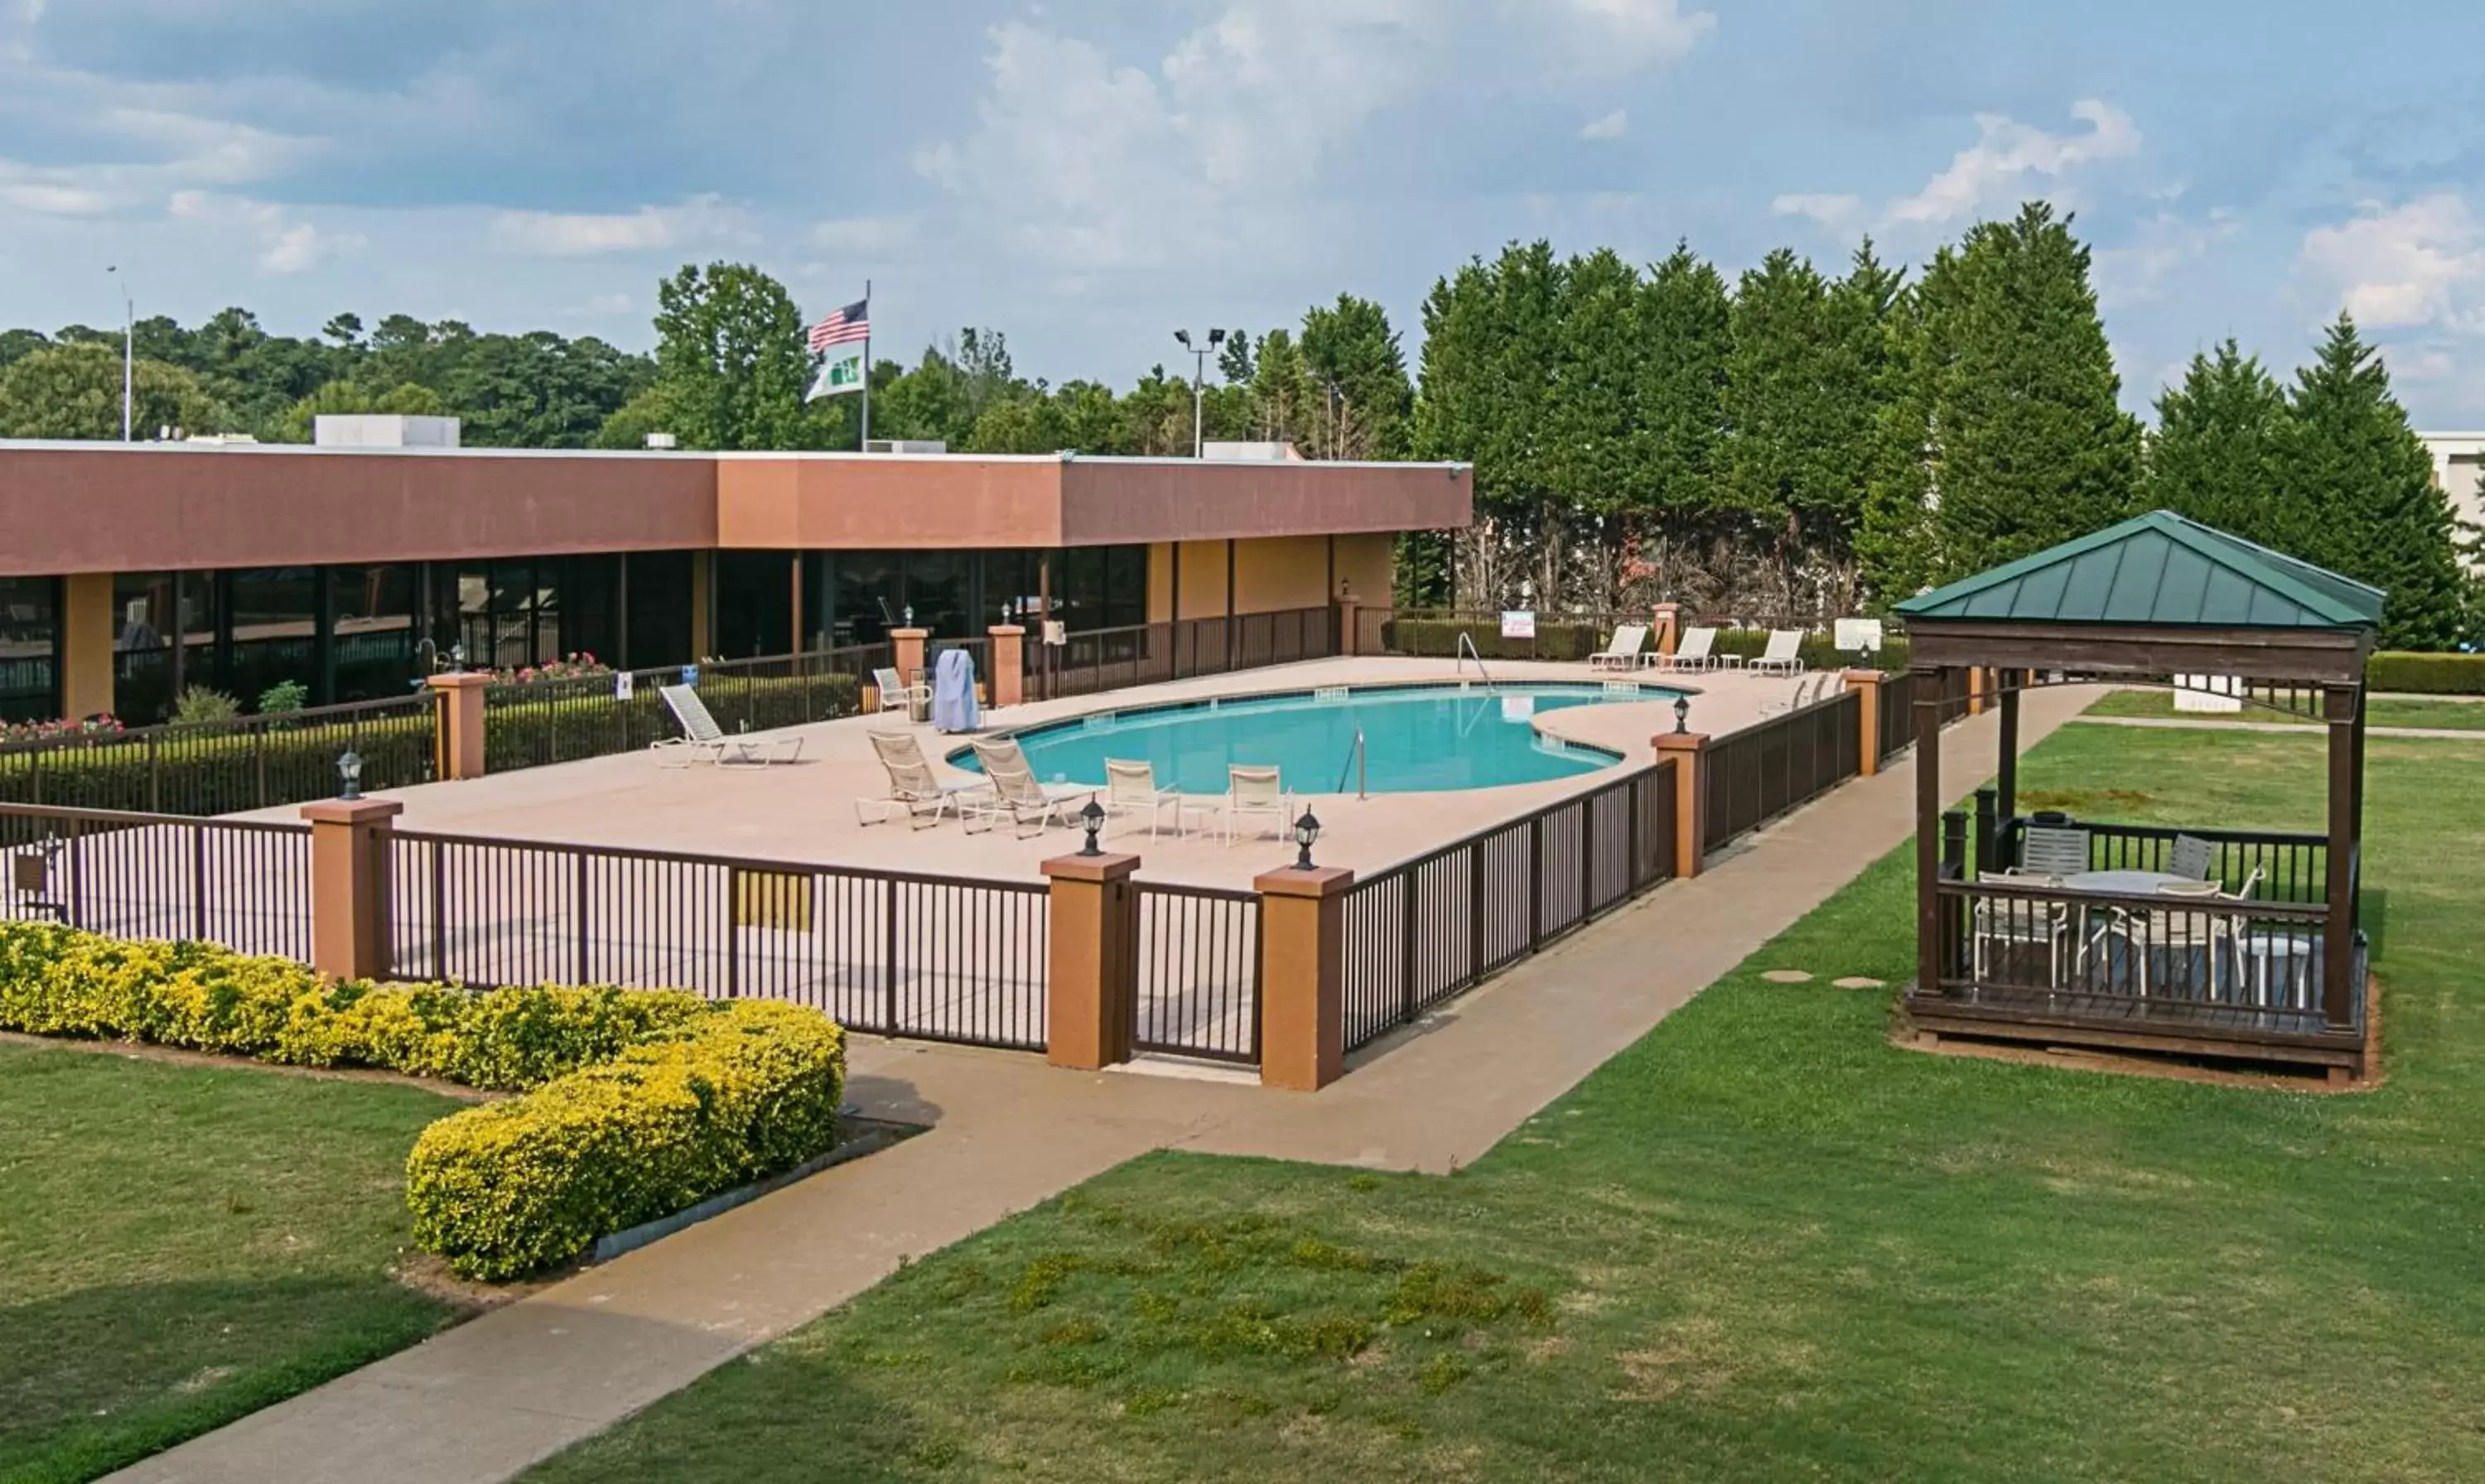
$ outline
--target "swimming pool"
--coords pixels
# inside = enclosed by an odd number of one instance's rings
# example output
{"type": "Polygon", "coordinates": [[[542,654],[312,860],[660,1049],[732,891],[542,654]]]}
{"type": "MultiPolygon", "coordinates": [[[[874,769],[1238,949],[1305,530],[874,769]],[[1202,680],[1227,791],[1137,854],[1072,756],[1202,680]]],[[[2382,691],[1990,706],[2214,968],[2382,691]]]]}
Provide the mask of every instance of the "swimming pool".
{"type": "MultiPolygon", "coordinates": [[[[1597,684],[1535,684],[1468,688],[1441,686],[1340,688],[1103,714],[1016,734],[1035,772],[1042,780],[1102,785],[1107,759],[1150,761],[1160,787],[1179,786],[1187,794],[1219,796],[1227,790],[1229,765],[1276,765],[1287,789],[1305,795],[1354,791],[1352,745],[1358,727],[1365,735],[1367,786],[1372,793],[1439,792],[1554,780],[1609,767],[1621,760],[1615,752],[1541,737],[1531,722],[1547,712],[1584,705],[1670,699],[1680,692],[1654,687],[1612,688],[1597,684]]],[[[971,751],[956,761],[974,767],[971,751]]]]}

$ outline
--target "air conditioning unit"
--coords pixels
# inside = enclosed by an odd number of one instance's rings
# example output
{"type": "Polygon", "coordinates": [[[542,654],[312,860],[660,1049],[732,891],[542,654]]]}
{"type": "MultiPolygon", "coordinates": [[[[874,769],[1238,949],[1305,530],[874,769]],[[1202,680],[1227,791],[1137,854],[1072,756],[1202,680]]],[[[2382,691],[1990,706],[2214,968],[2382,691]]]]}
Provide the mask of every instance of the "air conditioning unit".
{"type": "Polygon", "coordinates": [[[645,447],[650,450],[675,450],[678,446],[678,440],[676,435],[667,432],[650,432],[645,437],[645,447]]]}
{"type": "Polygon", "coordinates": [[[936,440],[870,440],[865,443],[863,451],[867,453],[920,455],[944,455],[947,451],[945,441],[936,440]]]}

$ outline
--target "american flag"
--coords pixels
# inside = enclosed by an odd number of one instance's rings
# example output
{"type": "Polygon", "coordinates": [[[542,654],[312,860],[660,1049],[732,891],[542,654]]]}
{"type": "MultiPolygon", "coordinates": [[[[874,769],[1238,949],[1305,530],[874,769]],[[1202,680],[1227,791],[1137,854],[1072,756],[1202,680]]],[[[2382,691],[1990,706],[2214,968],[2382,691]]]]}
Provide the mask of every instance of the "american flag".
{"type": "Polygon", "coordinates": [[[837,345],[865,340],[869,337],[868,300],[854,303],[833,312],[809,329],[807,345],[814,354],[837,345]]]}

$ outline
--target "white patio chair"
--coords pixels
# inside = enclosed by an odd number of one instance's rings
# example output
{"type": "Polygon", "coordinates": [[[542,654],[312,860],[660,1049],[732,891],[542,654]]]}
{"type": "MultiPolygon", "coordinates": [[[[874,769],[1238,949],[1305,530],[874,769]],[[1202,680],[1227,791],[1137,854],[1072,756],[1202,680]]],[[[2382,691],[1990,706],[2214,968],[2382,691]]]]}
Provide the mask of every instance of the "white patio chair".
{"type": "Polygon", "coordinates": [[[957,813],[963,818],[964,801],[991,787],[986,779],[962,777],[946,781],[939,776],[923,754],[918,741],[909,733],[872,732],[871,739],[877,757],[887,773],[889,787],[886,796],[859,796],[854,800],[860,826],[877,822],[869,816],[876,812],[883,823],[903,814],[915,828],[938,823],[942,813],[957,813]]]}
{"type": "Polygon", "coordinates": [[[1691,627],[1684,632],[1676,651],[1672,655],[1659,654],[1650,657],[1652,666],[1662,672],[1694,673],[1716,667],[1719,660],[1712,654],[1718,632],[1714,627],[1691,627]]]}
{"type": "MultiPolygon", "coordinates": [[[[2217,998],[2222,964],[2227,969],[2226,983],[2233,984],[2235,918],[2230,913],[2171,907],[2149,911],[2149,930],[2152,945],[2167,954],[2169,970],[2179,963],[2180,969],[2163,976],[2173,983],[2160,983],[2153,955],[2144,958],[2144,993],[2155,995],[2177,989],[2190,990],[2192,997],[2208,1000],[2217,998]],[[2195,953],[2207,972],[2205,985],[2195,979],[2195,953]]],[[[2173,899],[2222,903],[2226,897],[2218,882],[2185,880],[2159,884],[2156,895],[2173,899]]]]}
{"type": "Polygon", "coordinates": [[[2170,874],[2194,881],[2203,881],[2209,878],[2215,850],[2209,841],[2196,836],[2178,833],[2172,843],[2168,868],[2170,874]]]}
{"type": "MultiPolygon", "coordinates": [[[[1988,983],[1992,954],[2014,947],[2043,945],[2047,950],[2047,989],[2062,987],[2064,939],[2069,926],[2069,905],[2063,902],[1978,896],[1974,901],[1973,923],[1974,973],[1979,984],[1988,983]]],[[[1979,884],[2022,886],[2060,885],[2058,879],[2005,873],[1980,872],[1979,884]]]]}
{"type": "Polygon", "coordinates": [[[2229,900],[2240,901],[2251,901],[2266,877],[2266,867],[2255,863],[2238,890],[2230,894],[2229,900]]]}
{"type": "Polygon", "coordinates": [[[1295,816],[1291,796],[1282,787],[1279,768],[1229,765],[1229,789],[1224,810],[1225,843],[1230,847],[1236,838],[1240,823],[1246,819],[1265,818],[1270,821],[1272,829],[1281,836],[1291,829],[1295,816]]]}
{"type": "Polygon", "coordinates": [[[1184,834],[1184,805],[1188,802],[1178,787],[1158,787],[1150,761],[1106,760],[1107,783],[1101,801],[1107,817],[1144,814],[1148,819],[1150,836],[1156,836],[1160,822],[1167,810],[1172,811],[1175,836],[1184,834]]]}
{"type": "Polygon", "coordinates": [[[1616,628],[1605,650],[1591,655],[1589,659],[1592,668],[1636,668],[1647,662],[1648,657],[1643,652],[1649,633],[1649,625],[1621,625],[1616,628]]]}
{"type": "Polygon", "coordinates": [[[892,711],[905,711],[911,715],[914,705],[918,702],[928,706],[931,698],[931,687],[920,682],[908,687],[895,667],[883,667],[872,670],[873,684],[879,698],[878,711],[883,714],[892,711]]]}
{"type": "Polygon", "coordinates": [[[978,739],[971,744],[990,786],[988,792],[963,796],[961,806],[968,831],[974,832],[977,820],[990,831],[1003,816],[1011,819],[1018,836],[1025,838],[1030,821],[1037,834],[1056,821],[1065,824],[1076,823],[1071,802],[1084,796],[1093,796],[1095,789],[1072,785],[1045,785],[1038,781],[1015,739],[978,739]]]}
{"type": "Polygon", "coordinates": [[[1748,661],[1744,668],[1752,673],[1792,676],[1801,674],[1806,667],[1798,653],[1803,635],[1800,631],[1773,630],[1769,634],[1765,650],[1761,656],[1748,661]]]}
{"type": "Polygon", "coordinates": [[[680,756],[682,767],[702,759],[721,766],[731,756],[741,762],[762,764],[798,762],[806,740],[799,735],[769,738],[737,737],[725,734],[694,688],[680,685],[660,687],[660,697],[684,730],[683,737],[663,739],[651,744],[663,765],[668,757],[680,756]]]}

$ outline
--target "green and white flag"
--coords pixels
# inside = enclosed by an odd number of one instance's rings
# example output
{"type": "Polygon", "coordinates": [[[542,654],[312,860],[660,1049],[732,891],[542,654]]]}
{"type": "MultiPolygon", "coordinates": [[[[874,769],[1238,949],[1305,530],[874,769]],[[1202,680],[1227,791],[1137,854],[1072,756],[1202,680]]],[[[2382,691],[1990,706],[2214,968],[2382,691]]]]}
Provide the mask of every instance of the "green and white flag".
{"type": "Polygon", "coordinates": [[[808,349],[825,357],[806,400],[865,391],[869,336],[868,298],[841,308],[809,329],[808,349]]]}

